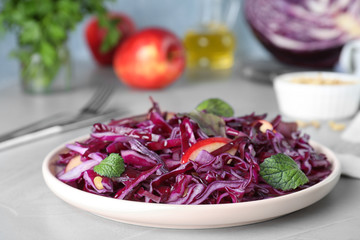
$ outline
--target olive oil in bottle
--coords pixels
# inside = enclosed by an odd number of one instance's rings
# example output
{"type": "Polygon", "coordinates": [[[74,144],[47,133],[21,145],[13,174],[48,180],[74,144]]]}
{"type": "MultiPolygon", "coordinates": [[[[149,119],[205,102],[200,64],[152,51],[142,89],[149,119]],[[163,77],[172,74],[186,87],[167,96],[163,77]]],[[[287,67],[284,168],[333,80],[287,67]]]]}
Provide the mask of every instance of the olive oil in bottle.
{"type": "Polygon", "coordinates": [[[186,33],[184,40],[184,45],[186,49],[187,59],[187,65],[188,69],[193,70],[201,69],[218,70],[222,70],[231,69],[234,63],[234,56],[236,44],[236,40],[234,34],[229,30],[225,26],[216,24],[218,25],[210,25],[201,29],[197,30],[191,30],[186,33]]]}

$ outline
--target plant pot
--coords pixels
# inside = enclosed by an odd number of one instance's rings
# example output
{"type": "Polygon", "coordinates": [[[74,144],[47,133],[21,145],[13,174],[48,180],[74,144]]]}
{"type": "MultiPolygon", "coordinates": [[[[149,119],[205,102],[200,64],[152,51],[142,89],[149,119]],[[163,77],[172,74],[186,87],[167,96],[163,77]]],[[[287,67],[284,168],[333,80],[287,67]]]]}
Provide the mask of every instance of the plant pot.
{"type": "Polygon", "coordinates": [[[21,79],[23,90],[28,93],[35,94],[42,94],[55,92],[67,90],[71,89],[71,80],[72,74],[70,53],[66,45],[64,45],[57,50],[56,58],[53,59],[53,64],[49,65],[44,64],[39,53],[33,53],[27,62],[23,61],[21,63],[21,79]]]}

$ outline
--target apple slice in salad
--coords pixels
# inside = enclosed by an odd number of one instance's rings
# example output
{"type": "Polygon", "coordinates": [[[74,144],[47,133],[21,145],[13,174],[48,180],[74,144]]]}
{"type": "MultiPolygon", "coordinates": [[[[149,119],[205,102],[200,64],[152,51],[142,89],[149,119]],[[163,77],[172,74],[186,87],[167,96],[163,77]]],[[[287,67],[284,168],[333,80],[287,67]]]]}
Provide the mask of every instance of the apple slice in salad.
{"type": "MultiPolygon", "coordinates": [[[[181,164],[187,163],[190,160],[195,160],[199,153],[204,150],[210,153],[231,142],[232,140],[228,138],[222,137],[213,137],[205,139],[199,141],[193,145],[186,151],[182,157],[181,162],[181,164]]],[[[227,152],[233,155],[236,153],[237,149],[235,146],[225,152],[227,152]]]]}

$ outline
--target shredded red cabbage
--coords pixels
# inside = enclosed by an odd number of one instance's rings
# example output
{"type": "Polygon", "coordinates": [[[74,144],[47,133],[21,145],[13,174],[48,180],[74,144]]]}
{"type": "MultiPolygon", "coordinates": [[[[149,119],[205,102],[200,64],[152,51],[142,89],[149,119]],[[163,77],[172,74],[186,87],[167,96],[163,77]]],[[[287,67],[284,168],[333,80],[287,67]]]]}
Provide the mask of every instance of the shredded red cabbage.
{"type": "Polygon", "coordinates": [[[264,132],[260,131],[259,120],[265,119],[267,115],[258,115],[252,114],[240,117],[223,118],[226,124],[226,135],[232,141],[210,153],[202,149],[195,159],[180,165],[184,152],[197,142],[208,137],[195,122],[184,114],[161,113],[158,104],[153,101],[153,106],[147,115],[117,120],[112,120],[109,124],[96,123],[89,138],[82,142],[67,145],[69,152],[59,155],[58,165],[65,167],[56,177],[62,181],[74,187],[91,193],[113,198],[145,202],[176,204],[218,204],[244,202],[275,197],[304,189],[321,181],[331,173],[331,165],[324,154],[317,153],[309,144],[309,136],[298,131],[296,124],[283,122],[279,116],[272,120],[273,130],[269,129],[264,132]],[[294,159],[302,171],[307,175],[309,182],[294,190],[284,191],[276,189],[265,182],[259,174],[260,165],[266,158],[278,153],[283,153],[294,159]],[[111,153],[117,153],[121,155],[125,164],[125,170],[120,177],[114,178],[103,177],[93,171],[93,167],[99,163],[111,153]],[[81,164],[66,172],[65,166],[77,155],[81,155],[81,164]],[[227,151],[235,146],[237,150],[234,156],[227,151]],[[101,184],[95,182],[96,176],[101,184]]]}

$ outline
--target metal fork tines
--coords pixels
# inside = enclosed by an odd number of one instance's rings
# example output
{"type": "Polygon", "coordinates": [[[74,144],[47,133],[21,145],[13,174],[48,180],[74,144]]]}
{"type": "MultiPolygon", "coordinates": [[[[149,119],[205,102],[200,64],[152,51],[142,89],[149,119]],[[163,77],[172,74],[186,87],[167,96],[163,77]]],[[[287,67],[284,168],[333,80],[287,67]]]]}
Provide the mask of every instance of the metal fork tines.
{"type": "Polygon", "coordinates": [[[88,114],[96,114],[104,104],[109,98],[111,95],[113,91],[113,87],[112,87],[108,85],[102,85],[95,93],[91,98],[87,104],[80,110],[79,115],[88,114]]]}
{"type": "Polygon", "coordinates": [[[38,121],[22,127],[7,133],[0,136],[0,142],[19,136],[36,131],[42,128],[49,127],[57,125],[66,124],[82,120],[95,115],[99,113],[100,110],[112,94],[114,88],[108,85],[103,85],[97,89],[93,95],[87,103],[80,110],[77,114],[61,113],[56,114],[38,121]]]}

